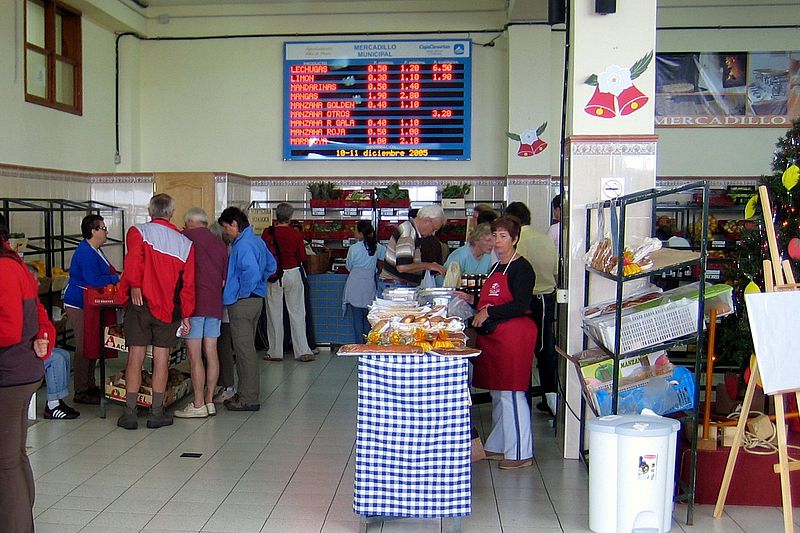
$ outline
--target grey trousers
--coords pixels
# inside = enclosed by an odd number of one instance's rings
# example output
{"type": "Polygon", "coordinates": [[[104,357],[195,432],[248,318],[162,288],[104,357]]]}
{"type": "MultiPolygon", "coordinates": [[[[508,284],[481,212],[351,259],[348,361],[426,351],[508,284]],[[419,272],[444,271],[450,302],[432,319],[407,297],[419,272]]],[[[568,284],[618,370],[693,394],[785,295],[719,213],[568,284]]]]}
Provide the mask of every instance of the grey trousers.
{"type": "Polygon", "coordinates": [[[218,385],[225,387],[234,387],[235,383],[234,372],[234,351],[230,323],[222,322],[220,336],[217,340],[217,346],[220,365],[220,375],[218,385]]]}
{"type": "Polygon", "coordinates": [[[255,347],[255,334],[258,322],[264,302],[264,298],[246,298],[240,300],[228,307],[233,344],[236,357],[236,370],[238,378],[237,392],[245,404],[260,404],[260,370],[259,361],[255,347]]]}

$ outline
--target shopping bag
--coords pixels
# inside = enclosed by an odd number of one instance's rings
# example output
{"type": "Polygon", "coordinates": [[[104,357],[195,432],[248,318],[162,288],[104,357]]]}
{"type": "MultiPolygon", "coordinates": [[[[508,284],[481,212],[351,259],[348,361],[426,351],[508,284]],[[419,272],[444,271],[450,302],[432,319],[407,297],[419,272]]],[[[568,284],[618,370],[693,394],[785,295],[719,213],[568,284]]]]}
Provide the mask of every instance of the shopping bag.
{"type": "Polygon", "coordinates": [[[797,326],[797,318],[800,314],[800,292],[787,292],[757,293],[745,295],[749,321],[758,365],[765,394],[776,394],[800,389],[800,358],[796,357],[800,349],[800,336],[794,334],[797,326]]]}
{"type": "Polygon", "coordinates": [[[482,441],[475,428],[473,427],[471,431],[471,462],[476,462],[481,460],[485,458],[486,456],[482,441]]]}
{"type": "Polygon", "coordinates": [[[430,270],[426,270],[425,274],[419,286],[420,289],[431,288],[435,288],[436,286],[435,280],[430,270]]]}

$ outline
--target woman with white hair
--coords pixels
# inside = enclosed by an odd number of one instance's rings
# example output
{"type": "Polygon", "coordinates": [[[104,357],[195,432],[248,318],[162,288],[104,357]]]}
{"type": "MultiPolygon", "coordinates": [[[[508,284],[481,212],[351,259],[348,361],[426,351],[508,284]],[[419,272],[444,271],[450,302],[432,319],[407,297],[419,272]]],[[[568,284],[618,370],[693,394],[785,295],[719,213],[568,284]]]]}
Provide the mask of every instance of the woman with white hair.
{"type": "Polygon", "coordinates": [[[415,217],[404,222],[397,227],[388,242],[384,265],[380,275],[379,285],[378,289],[380,294],[387,288],[402,287],[417,287],[421,282],[427,270],[432,274],[445,274],[445,269],[442,265],[432,262],[423,262],[421,258],[421,242],[422,238],[433,234],[443,226],[445,219],[444,210],[438,205],[428,205],[420,208],[415,217]]]}

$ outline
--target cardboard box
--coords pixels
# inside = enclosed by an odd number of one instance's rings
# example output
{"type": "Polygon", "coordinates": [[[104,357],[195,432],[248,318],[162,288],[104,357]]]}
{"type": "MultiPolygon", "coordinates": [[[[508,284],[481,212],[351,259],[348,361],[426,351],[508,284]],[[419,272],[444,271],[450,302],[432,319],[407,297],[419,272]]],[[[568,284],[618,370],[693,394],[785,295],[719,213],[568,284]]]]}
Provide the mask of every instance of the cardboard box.
{"type": "MultiPolygon", "coordinates": [[[[594,352],[579,360],[580,371],[584,378],[593,378],[602,382],[611,381],[613,378],[613,359],[603,352],[594,352]]],[[[620,360],[619,369],[619,378],[628,377],[638,372],[642,372],[650,367],[655,367],[660,364],[664,364],[668,361],[665,351],[659,351],[640,356],[620,360]],[[659,361],[662,356],[666,359],[659,361]]]]}
{"type": "MultiPolygon", "coordinates": [[[[124,337],[120,337],[109,334],[109,328],[107,325],[104,330],[104,347],[107,348],[116,350],[127,353],[129,351],[124,337]]],[[[147,356],[152,356],[152,346],[147,346],[146,353],[147,356]]]]}
{"type": "MultiPolygon", "coordinates": [[[[164,405],[168,406],[184,397],[192,391],[192,384],[188,374],[184,373],[185,379],[178,385],[171,387],[167,387],[164,398],[164,405]]],[[[113,384],[110,377],[105,385],[105,393],[107,398],[113,401],[124,403],[126,402],[126,390],[124,384],[118,386],[113,384]]],[[[152,404],[152,397],[153,391],[151,387],[141,386],[137,398],[137,406],[150,407],[152,404]]]]}

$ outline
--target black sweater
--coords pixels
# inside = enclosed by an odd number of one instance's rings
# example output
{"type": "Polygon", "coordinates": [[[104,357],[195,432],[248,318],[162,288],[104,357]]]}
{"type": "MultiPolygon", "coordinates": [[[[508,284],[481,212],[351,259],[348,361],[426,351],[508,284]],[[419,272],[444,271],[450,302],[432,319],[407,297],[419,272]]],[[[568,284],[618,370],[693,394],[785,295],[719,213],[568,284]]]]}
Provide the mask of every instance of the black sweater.
{"type": "MultiPolygon", "coordinates": [[[[509,288],[514,300],[505,304],[491,306],[488,310],[489,317],[493,320],[498,322],[525,315],[530,308],[532,297],[532,291],[535,284],[535,273],[529,262],[523,257],[519,256],[509,264],[506,273],[509,288]]],[[[493,271],[503,273],[507,264],[499,263],[493,271]]],[[[487,290],[486,284],[482,290],[487,290]]]]}

